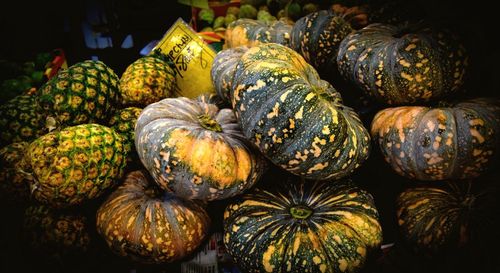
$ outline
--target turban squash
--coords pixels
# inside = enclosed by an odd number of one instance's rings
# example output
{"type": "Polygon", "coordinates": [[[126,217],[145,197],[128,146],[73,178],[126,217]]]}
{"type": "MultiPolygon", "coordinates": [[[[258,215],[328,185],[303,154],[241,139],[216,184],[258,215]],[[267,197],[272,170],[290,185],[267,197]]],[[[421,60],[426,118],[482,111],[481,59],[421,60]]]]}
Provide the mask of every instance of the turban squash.
{"type": "Polygon", "coordinates": [[[157,188],[149,179],[145,171],[136,171],[128,173],[123,184],[110,195],[97,211],[97,230],[107,243],[110,248],[119,255],[128,257],[135,261],[146,263],[158,263],[169,262],[180,259],[193,252],[201,243],[208,233],[210,220],[204,209],[194,202],[176,197],[170,193],[166,193],[157,188]]]}
{"type": "Polygon", "coordinates": [[[341,42],[337,57],[338,69],[343,76],[354,83],[367,93],[381,102],[393,105],[409,104],[428,101],[457,91],[462,86],[468,60],[465,49],[454,35],[447,31],[424,27],[400,27],[384,24],[372,24],[362,29],[349,35],[341,42]]]}
{"type": "Polygon", "coordinates": [[[370,148],[369,134],[360,121],[357,115],[350,108],[343,105],[339,93],[327,82],[320,79],[315,69],[311,66],[297,53],[291,49],[277,44],[265,44],[251,48],[242,55],[233,72],[226,73],[234,73],[230,89],[233,108],[246,138],[255,144],[265,156],[275,164],[292,173],[311,179],[324,179],[339,178],[349,174],[361,164],[368,156],[370,148]]]}
{"type": "Polygon", "coordinates": [[[265,168],[265,161],[260,155],[243,136],[234,114],[231,109],[220,109],[214,104],[206,103],[206,96],[199,100],[193,100],[186,98],[169,98],[147,106],[141,113],[136,124],[136,149],[143,164],[148,170],[160,187],[184,198],[210,200],[227,198],[240,193],[252,186],[260,177],[265,168]]]}
{"type": "Polygon", "coordinates": [[[363,266],[367,253],[381,243],[382,233],[373,199],[370,194],[356,187],[349,181],[340,180],[335,183],[316,181],[306,181],[297,179],[291,181],[281,180],[277,187],[259,188],[242,196],[228,205],[224,213],[224,242],[228,251],[239,266],[247,272],[358,272],[363,266]]]}
{"type": "Polygon", "coordinates": [[[377,113],[373,121],[371,130],[373,138],[378,142],[385,159],[398,174],[411,178],[421,180],[463,179],[477,177],[489,167],[498,157],[500,137],[500,107],[498,101],[482,98],[462,102],[448,107],[433,108],[416,106],[404,106],[385,109],[377,113]]]}

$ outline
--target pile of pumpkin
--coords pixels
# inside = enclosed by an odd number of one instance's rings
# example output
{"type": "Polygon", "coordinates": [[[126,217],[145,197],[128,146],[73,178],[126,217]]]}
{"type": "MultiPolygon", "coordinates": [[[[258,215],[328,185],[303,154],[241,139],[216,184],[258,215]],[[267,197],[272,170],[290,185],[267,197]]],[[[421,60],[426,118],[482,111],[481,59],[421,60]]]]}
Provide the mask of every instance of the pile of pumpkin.
{"type": "MultiPolygon", "coordinates": [[[[266,28],[249,20],[237,21],[226,32],[226,49],[217,55],[212,68],[212,80],[218,95],[207,94],[195,99],[169,97],[175,87],[174,73],[159,53],[144,57],[131,64],[120,79],[109,67],[99,61],[84,61],[61,72],[33,94],[18,96],[0,107],[2,134],[0,189],[15,201],[31,199],[35,204],[26,210],[27,226],[39,230],[45,243],[84,248],[88,242],[83,218],[67,213],[111,192],[97,210],[97,230],[114,252],[142,263],[163,263],[179,260],[194,252],[210,231],[210,218],[204,208],[210,202],[228,198],[223,221],[225,246],[240,269],[246,272],[357,272],[363,268],[369,254],[378,249],[382,242],[382,229],[373,197],[349,177],[370,157],[372,137],[388,164],[399,174],[415,181],[415,185],[402,192],[397,200],[397,222],[406,241],[419,252],[438,253],[446,248],[467,244],[475,213],[487,194],[476,195],[459,181],[477,179],[497,162],[500,144],[500,107],[496,99],[477,98],[452,104],[432,104],[458,93],[463,85],[468,58],[465,49],[451,32],[430,26],[399,26],[377,23],[355,30],[352,16],[330,10],[322,10],[305,16],[286,29],[266,28]],[[340,76],[388,108],[379,111],[371,123],[371,135],[354,109],[343,104],[341,94],[333,87],[340,76]],[[277,179],[265,178],[268,169],[280,169],[287,174],[277,179]]],[[[480,180],[467,183],[482,192],[480,180]]]]}

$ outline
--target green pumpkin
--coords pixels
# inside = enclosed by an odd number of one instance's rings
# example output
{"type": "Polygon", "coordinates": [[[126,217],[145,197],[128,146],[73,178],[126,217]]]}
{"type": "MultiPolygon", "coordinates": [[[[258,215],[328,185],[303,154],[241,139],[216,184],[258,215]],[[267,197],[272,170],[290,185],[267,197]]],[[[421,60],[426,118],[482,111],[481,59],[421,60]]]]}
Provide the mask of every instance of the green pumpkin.
{"type": "Polygon", "coordinates": [[[182,258],[192,253],[202,243],[208,232],[210,223],[210,219],[204,209],[195,202],[179,198],[170,193],[166,193],[158,189],[148,177],[146,173],[141,171],[135,171],[127,174],[122,185],[110,195],[97,212],[97,230],[114,252],[121,256],[125,256],[142,263],[158,263],[171,262],[182,258]]]}
{"type": "Polygon", "coordinates": [[[39,202],[57,208],[80,204],[87,200],[98,197],[106,190],[114,186],[116,182],[121,176],[126,163],[126,158],[129,152],[121,136],[112,129],[98,124],[84,124],[67,128],[60,131],[55,131],[38,138],[29,145],[25,157],[28,169],[32,177],[30,184],[33,197],[39,202]]]}
{"type": "Polygon", "coordinates": [[[382,231],[378,219],[378,214],[371,195],[355,186],[350,181],[322,182],[296,179],[289,181],[271,181],[278,187],[259,188],[242,196],[228,205],[224,213],[224,242],[228,251],[241,269],[250,272],[357,272],[363,267],[368,252],[379,246],[382,240],[382,231]]]}
{"type": "Polygon", "coordinates": [[[368,132],[363,126],[358,117],[350,108],[343,105],[339,93],[327,82],[320,79],[315,69],[305,62],[301,56],[290,48],[276,44],[264,44],[250,49],[242,56],[235,70],[231,94],[233,108],[246,138],[255,144],[266,157],[276,165],[294,174],[311,179],[322,179],[339,178],[350,174],[368,157],[370,148],[370,138],[368,132]]]}
{"type": "MultiPolygon", "coordinates": [[[[433,256],[447,253],[452,250],[479,245],[481,250],[493,247],[487,244],[493,241],[489,236],[496,225],[490,225],[498,220],[498,192],[488,184],[488,180],[479,180],[458,182],[449,180],[441,185],[429,186],[424,185],[408,189],[401,193],[397,199],[396,205],[397,209],[397,220],[402,235],[406,242],[416,252],[433,256]]],[[[491,182],[495,183],[496,177],[491,182]]]]}
{"type": "Polygon", "coordinates": [[[218,96],[225,102],[230,103],[231,99],[230,95],[232,88],[232,84],[234,75],[234,71],[241,57],[249,48],[245,46],[241,46],[221,51],[221,52],[216,55],[211,70],[211,78],[218,96]]]}
{"type": "Polygon", "coordinates": [[[353,29],[348,21],[344,20],[343,16],[336,13],[331,10],[323,10],[315,12],[303,17],[296,22],[291,33],[291,47],[303,56],[306,61],[321,72],[336,70],[336,61],[338,48],[341,42],[353,29]]]}
{"type": "Polygon", "coordinates": [[[260,177],[266,165],[264,160],[261,156],[243,136],[234,114],[231,109],[220,109],[214,104],[206,103],[201,100],[193,100],[186,98],[170,98],[152,104],[145,108],[137,120],[136,131],[136,149],[143,164],[148,170],[160,187],[184,198],[205,200],[224,199],[240,193],[251,187],[260,177]]]}
{"type": "Polygon", "coordinates": [[[393,105],[409,104],[429,101],[456,92],[463,84],[468,59],[465,49],[458,41],[457,37],[446,31],[429,28],[409,27],[399,27],[383,24],[372,24],[346,37],[342,42],[338,51],[337,60],[339,71],[344,77],[357,85],[360,89],[381,102],[393,105]]]}
{"type": "Polygon", "coordinates": [[[239,19],[229,24],[226,30],[225,37],[225,48],[232,48],[242,46],[246,46],[250,47],[258,45],[262,43],[277,43],[285,45],[289,45],[290,41],[290,33],[293,27],[287,21],[281,20],[270,22],[261,22],[256,20],[243,18],[245,19],[239,19]]]}
{"type": "Polygon", "coordinates": [[[377,141],[385,159],[398,174],[414,179],[426,180],[462,179],[476,177],[494,165],[499,153],[500,143],[500,103],[496,100],[483,99],[469,100],[449,107],[434,108],[415,106],[404,106],[385,109],[376,114],[373,121],[371,130],[373,138],[377,141]]]}

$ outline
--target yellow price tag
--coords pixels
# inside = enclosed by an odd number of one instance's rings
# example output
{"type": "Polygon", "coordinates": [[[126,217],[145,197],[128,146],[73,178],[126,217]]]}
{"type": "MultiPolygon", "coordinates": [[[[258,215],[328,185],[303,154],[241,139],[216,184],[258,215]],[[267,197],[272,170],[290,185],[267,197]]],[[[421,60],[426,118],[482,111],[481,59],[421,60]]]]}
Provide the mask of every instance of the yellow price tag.
{"type": "Polygon", "coordinates": [[[211,67],[216,54],[214,50],[204,42],[186,22],[179,18],[166,33],[162,39],[152,51],[158,50],[162,53],[167,56],[168,60],[173,63],[176,74],[177,90],[173,91],[175,96],[183,97],[194,98],[204,93],[214,93],[215,89],[212,83],[210,73],[211,67]]]}

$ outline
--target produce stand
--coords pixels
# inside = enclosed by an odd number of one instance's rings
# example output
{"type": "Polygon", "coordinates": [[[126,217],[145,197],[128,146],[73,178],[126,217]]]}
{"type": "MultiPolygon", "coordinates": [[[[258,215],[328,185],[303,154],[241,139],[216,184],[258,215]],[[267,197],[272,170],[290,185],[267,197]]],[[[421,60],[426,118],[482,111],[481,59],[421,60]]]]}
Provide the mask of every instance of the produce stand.
{"type": "Polygon", "coordinates": [[[490,41],[495,25],[487,13],[479,20],[463,19],[480,8],[425,1],[367,1],[252,0],[211,1],[181,0],[170,3],[84,1],[72,12],[50,3],[38,8],[65,30],[62,37],[21,58],[0,57],[0,211],[5,220],[0,226],[0,272],[75,273],[174,273],[315,272],[403,273],[431,273],[500,272],[497,226],[500,221],[500,186],[498,182],[500,155],[500,97],[496,80],[498,54],[490,41]],[[107,49],[84,49],[81,26],[90,14],[101,14],[99,32],[112,42],[107,49]],[[140,24],[149,16],[169,13],[160,33],[140,24]],[[129,48],[119,47],[122,36],[134,39],[129,48]],[[109,65],[119,63],[123,52],[122,70],[109,65]]]}

